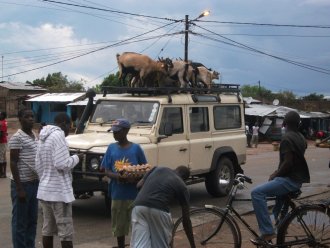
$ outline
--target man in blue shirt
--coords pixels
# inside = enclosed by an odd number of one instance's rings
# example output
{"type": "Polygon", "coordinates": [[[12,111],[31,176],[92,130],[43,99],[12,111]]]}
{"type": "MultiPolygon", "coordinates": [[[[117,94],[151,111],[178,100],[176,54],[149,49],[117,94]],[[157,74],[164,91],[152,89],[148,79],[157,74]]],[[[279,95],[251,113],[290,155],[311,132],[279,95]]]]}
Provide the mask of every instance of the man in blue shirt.
{"type": "Polygon", "coordinates": [[[114,121],[110,130],[113,134],[114,138],[117,142],[109,145],[101,165],[106,169],[106,173],[111,180],[109,184],[108,192],[112,199],[111,209],[112,217],[111,221],[112,223],[112,231],[115,237],[117,237],[118,248],[125,248],[125,236],[128,235],[131,219],[131,212],[132,204],[137,195],[138,191],[136,187],[136,183],[135,179],[123,177],[119,172],[119,168],[123,166],[123,164],[127,166],[132,165],[139,165],[147,163],[144,153],[140,145],[128,141],[127,137],[130,127],[130,123],[125,119],[118,119],[114,121]]]}

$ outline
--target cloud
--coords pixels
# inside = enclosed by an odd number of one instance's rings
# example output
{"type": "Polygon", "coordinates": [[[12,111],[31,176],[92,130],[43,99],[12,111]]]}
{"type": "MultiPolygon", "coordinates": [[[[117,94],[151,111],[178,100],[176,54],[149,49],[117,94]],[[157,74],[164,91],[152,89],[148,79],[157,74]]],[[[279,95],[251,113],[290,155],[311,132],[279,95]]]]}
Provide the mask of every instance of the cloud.
{"type": "MultiPolygon", "coordinates": [[[[83,45],[93,42],[85,38],[79,39],[75,33],[73,27],[65,25],[55,25],[50,23],[46,23],[36,26],[27,25],[17,22],[12,22],[10,23],[0,23],[0,30],[6,34],[0,41],[0,45],[2,48],[2,52],[4,55],[4,75],[9,75],[33,69],[44,65],[49,64],[78,55],[78,53],[73,51],[78,50],[77,45],[83,45]],[[19,51],[13,49],[13,47],[19,47],[19,51]],[[26,53],[15,53],[24,51],[26,53]],[[53,48],[62,48],[60,49],[51,49],[53,48]]],[[[66,68],[61,65],[48,67],[23,74],[18,74],[10,77],[13,80],[20,81],[33,80],[37,78],[45,77],[49,73],[61,71],[65,74],[67,73],[63,69],[73,74],[74,80],[79,80],[82,76],[78,73],[73,72],[79,68],[85,68],[81,65],[87,65],[89,60],[91,57],[87,58],[83,58],[66,62],[66,68]]]]}
{"type": "Polygon", "coordinates": [[[43,24],[39,26],[35,27],[18,23],[9,23],[4,25],[7,30],[8,34],[6,41],[8,43],[19,46],[25,49],[38,49],[54,47],[67,46],[71,45],[85,42],[85,40],[79,40],[74,37],[74,33],[73,28],[69,26],[59,25],[55,25],[48,23],[43,24]]]}

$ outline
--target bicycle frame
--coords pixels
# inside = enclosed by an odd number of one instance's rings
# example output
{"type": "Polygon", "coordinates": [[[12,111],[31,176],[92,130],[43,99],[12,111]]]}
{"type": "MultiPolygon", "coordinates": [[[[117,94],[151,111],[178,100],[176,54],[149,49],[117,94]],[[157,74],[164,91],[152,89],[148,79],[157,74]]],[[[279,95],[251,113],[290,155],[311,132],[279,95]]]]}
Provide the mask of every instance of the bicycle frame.
{"type": "MultiPolygon", "coordinates": [[[[211,205],[205,205],[206,208],[213,208],[219,211],[220,209],[224,215],[215,231],[206,239],[201,242],[201,244],[205,245],[207,241],[214,237],[221,228],[225,220],[225,219],[229,217],[234,223],[234,224],[237,228],[238,225],[236,221],[232,216],[232,215],[236,217],[248,230],[255,238],[259,236],[258,235],[252,228],[240,215],[234,208],[232,205],[236,195],[238,188],[238,186],[240,182],[235,180],[234,185],[231,190],[226,205],[225,209],[221,209],[215,206],[211,205]]],[[[237,231],[238,231],[240,235],[240,231],[239,228],[237,231]]]]}
{"type": "MultiPolygon", "coordinates": [[[[284,206],[279,215],[279,221],[277,225],[277,234],[276,245],[266,241],[252,242],[258,247],[266,247],[270,248],[277,247],[290,247],[296,245],[306,245],[309,247],[329,247],[330,237],[330,220],[330,211],[329,202],[317,204],[303,204],[298,206],[291,200],[299,195],[290,193],[284,198],[284,206]]],[[[233,201],[246,201],[249,199],[235,199],[238,190],[244,188],[244,182],[253,183],[250,178],[242,174],[237,174],[227,200],[225,209],[212,205],[205,205],[205,208],[201,208],[191,211],[196,214],[197,226],[198,226],[200,216],[204,213],[214,217],[213,221],[212,228],[207,230],[203,235],[199,236],[198,240],[200,244],[204,245],[213,238],[217,235],[214,242],[227,242],[221,238],[222,230],[224,227],[224,234],[233,237],[232,242],[237,247],[241,247],[242,241],[241,229],[238,223],[241,223],[254,238],[258,238],[258,234],[241,215],[237,212],[233,206],[233,201]]],[[[182,223],[182,216],[175,224],[173,234],[182,223]]],[[[266,200],[276,200],[272,197],[266,200]]]]}
{"type": "MultiPolygon", "coordinates": [[[[242,182],[235,179],[234,184],[230,192],[229,197],[227,201],[226,206],[224,209],[211,205],[205,205],[206,208],[212,208],[223,213],[223,217],[220,222],[218,226],[212,234],[206,239],[200,242],[204,245],[218,233],[227,217],[232,221],[238,232],[239,236],[241,236],[240,229],[238,226],[236,219],[240,221],[247,229],[254,238],[258,238],[259,236],[258,234],[234,208],[232,205],[234,201],[239,201],[239,199],[235,199],[236,194],[242,182]],[[235,218],[232,217],[237,217],[235,218]]],[[[278,224],[279,230],[281,227],[281,223],[285,218],[285,216],[292,214],[293,210],[297,209],[295,204],[289,198],[285,204],[287,205],[280,215],[278,224]],[[288,211],[288,207],[291,207],[292,209],[289,213],[288,211]]],[[[312,236],[311,232],[309,231],[307,226],[301,218],[300,220],[302,224],[307,234],[308,232],[312,236]]],[[[275,245],[265,242],[263,245],[267,247],[280,247],[275,245]]],[[[292,241],[284,245],[300,244],[294,241],[292,241]]],[[[272,197],[266,200],[276,200],[272,197]]]]}

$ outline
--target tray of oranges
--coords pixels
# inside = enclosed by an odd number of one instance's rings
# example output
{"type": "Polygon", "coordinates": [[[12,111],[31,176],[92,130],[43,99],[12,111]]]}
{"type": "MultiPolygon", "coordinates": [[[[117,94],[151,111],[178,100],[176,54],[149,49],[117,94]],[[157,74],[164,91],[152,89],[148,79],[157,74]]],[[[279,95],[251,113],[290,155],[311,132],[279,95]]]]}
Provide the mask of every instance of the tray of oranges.
{"type": "Polygon", "coordinates": [[[115,166],[117,172],[123,177],[132,178],[134,178],[138,179],[143,177],[148,171],[152,169],[153,166],[152,166],[148,164],[135,165],[131,165],[128,163],[124,161],[119,162],[121,163],[116,163],[115,166]]]}

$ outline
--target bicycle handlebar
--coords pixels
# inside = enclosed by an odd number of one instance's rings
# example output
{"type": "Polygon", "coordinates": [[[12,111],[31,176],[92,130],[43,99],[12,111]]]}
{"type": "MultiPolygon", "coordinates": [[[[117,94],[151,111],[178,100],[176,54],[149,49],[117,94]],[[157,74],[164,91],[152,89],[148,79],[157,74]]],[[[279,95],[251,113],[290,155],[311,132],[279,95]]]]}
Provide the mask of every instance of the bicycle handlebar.
{"type": "Polygon", "coordinates": [[[252,184],[252,179],[250,177],[246,176],[243,174],[238,173],[236,176],[236,180],[239,182],[243,183],[246,182],[252,184]]]}

